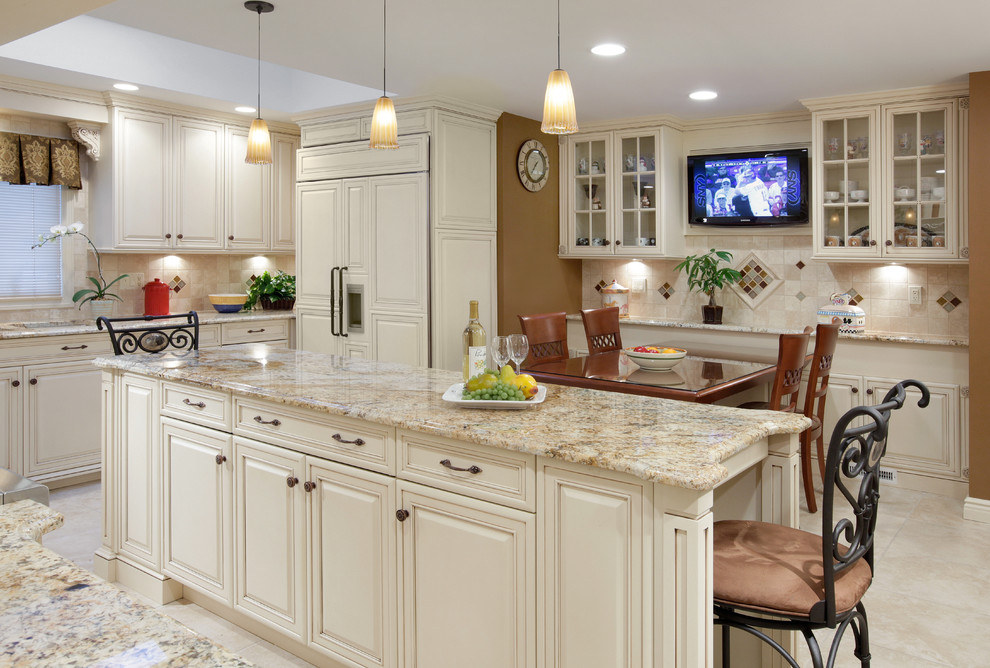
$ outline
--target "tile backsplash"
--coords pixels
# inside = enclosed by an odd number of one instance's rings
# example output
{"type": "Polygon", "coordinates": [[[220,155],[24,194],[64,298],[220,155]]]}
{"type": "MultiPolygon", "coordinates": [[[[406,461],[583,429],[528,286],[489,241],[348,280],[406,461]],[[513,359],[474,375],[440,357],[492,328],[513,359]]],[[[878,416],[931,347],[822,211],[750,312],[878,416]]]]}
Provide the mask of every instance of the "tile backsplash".
{"type": "MultiPolygon", "coordinates": [[[[799,328],[817,322],[817,311],[835,292],[850,293],[866,314],[868,331],[890,333],[968,336],[969,314],[968,264],[914,264],[902,265],[823,262],[812,260],[811,237],[744,236],[692,237],[686,254],[703,253],[713,247],[733,253],[732,266],[744,272],[743,285],[725,288],[716,295],[717,303],[724,307],[723,322],[727,324],[773,327],[799,328]],[[922,286],[922,305],[909,304],[908,285],[922,286]]],[[[599,307],[602,299],[594,286],[614,279],[626,287],[631,287],[634,279],[646,279],[646,292],[630,292],[630,315],[676,321],[701,322],[701,307],[708,299],[700,292],[689,292],[685,276],[673,269],[680,260],[583,260],[583,308],[599,307]]]]}

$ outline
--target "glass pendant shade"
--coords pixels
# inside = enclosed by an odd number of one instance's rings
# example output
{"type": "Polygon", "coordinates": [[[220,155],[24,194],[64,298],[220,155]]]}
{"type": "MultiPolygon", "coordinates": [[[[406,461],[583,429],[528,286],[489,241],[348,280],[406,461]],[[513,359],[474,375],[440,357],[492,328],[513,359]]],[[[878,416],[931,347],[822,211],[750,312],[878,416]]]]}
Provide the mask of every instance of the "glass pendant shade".
{"type": "Polygon", "coordinates": [[[542,123],[541,128],[542,132],[549,134],[570,134],[578,132],[575,103],[570,80],[566,70],[556,69],[550,73],[546,91],[542,123]]]}
{"type": "Polygon", "coordinates": [[[252,121],[249,131],[247,142],[247,151],[245,162],[249,164],[272,164],[273,160],[272,155],[271,136],[266,122],[262,118],[257,118],[252,121]]]}
{"type": "Polygon", "coordinates": [[[386,96],[381,96],[377,102],[373,114],[370,138],[370,147],[376,149],[399,149],[397,138],[397,122],[395,110],[392,100],[386,96]]]}

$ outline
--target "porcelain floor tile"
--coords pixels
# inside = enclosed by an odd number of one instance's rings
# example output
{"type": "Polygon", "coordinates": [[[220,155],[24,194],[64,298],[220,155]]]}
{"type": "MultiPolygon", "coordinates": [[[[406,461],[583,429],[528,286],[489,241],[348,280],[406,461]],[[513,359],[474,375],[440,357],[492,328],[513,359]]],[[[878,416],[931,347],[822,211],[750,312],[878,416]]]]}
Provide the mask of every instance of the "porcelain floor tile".
{"type": "Polygon", "coordinates": [[[238,652],[244,659],[266,668],[315,668],[313,665],[264,640],[259,640],[258,642],[238,652]]]}

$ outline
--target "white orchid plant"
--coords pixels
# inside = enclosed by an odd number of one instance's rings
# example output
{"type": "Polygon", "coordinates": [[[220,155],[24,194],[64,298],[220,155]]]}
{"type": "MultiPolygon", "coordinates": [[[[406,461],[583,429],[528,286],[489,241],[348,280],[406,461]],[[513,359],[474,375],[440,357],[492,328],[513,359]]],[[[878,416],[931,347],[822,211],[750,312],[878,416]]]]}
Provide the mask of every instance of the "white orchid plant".
{"type": "Polygon", "coordinates": [[[51,227],[49,233],[39,235],[38,242],[31,247],[38,248],[49,242],[53,242],[67,236],[78,235],[86,239],[96,257],[98,277],[89,276],[85,277],[94,284],[94,288],[83,288],[74,293],[72,301],[78,304],[80,309],[87,301],[113,299],[119,301],[124,301],[119,295],[108,291],[112,286],[128,276],[128,274],[123,274],[108,283],[103,276],[100,253],[90,238],[83,232],[84,224],[78,221],[68,226],[58,225],[51,227]]]}

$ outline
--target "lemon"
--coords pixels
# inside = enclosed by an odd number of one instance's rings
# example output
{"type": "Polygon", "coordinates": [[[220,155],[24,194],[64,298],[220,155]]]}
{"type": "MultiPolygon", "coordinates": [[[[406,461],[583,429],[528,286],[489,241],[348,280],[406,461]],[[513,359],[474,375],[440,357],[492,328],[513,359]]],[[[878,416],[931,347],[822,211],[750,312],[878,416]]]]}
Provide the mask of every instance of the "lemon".
{"type": "Polygon", "coordinates": [[[538,393],[538,387],[536,381],[531,375],[525,374],[518,374],[514,379],[513,384],[522,391],[525,399],[531,399],[538,393]]]}

